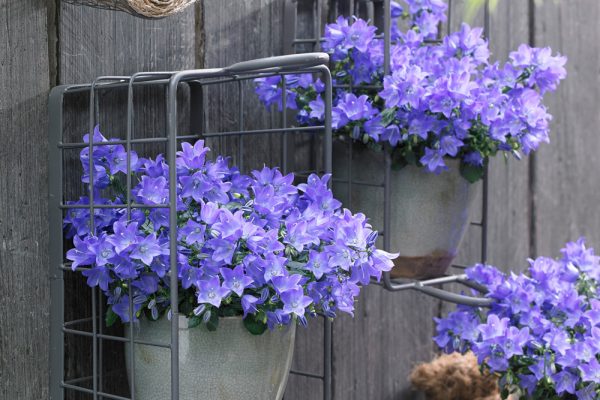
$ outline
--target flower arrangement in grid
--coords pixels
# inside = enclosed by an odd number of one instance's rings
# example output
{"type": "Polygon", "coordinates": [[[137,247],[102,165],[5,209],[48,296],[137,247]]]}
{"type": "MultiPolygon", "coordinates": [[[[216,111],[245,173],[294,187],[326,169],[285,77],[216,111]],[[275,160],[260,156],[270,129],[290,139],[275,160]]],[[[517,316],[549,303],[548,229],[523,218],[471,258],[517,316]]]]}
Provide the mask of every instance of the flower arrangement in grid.
{"type": "MultiPolygon", "coordinates": [[[[213,161],[207,159],[209,150],[200,139],[195,144],[183,143],[176,160],[177,176],[177,257],[181,313],[188,317],[190,326],[206,323],[210,330],[217,329],[219,317],[242,315],[249,331],[256,334],[296,321],[306,325],[306,317],[321,313],[332,319],[339,312],[353,313],[355,299],[361,287],[391,268],[394,256],[376,248],[377,232],[372,230],[363,214],[354,214],[341,207],[328,188],[329,176],[310,175],[306,183],[294,185],[294,174],[283,175],[279,170],[265,167],[246,176],[220,156],[213,161]]],[[[70,209],[64,221],[65,235],[73,240],[74,247],[65,254],[74,271],[81,268],[89,286],[100,288],[106,296],[109,307],[106,320],[109,325],[118,320],[130,322],[130,302],[134,321],[143,314],[153,321],[170,312],[169,281],[169,208],[132,209],[129,216],[126,209],[128,197],[123,182],[127,173],[127,159],[131,162],[132,204],[159,206],[169,202],[169,166],[161,154],[154,159],[142,158],[132,150],[129,154],[121,144],[111,144],[96,127],[93,141],[106,144],[94,146],[92,155],[94,203],[121,206],[116,208],[95,208],[94,229],[90,230],[90,212],[88,208],[70,209]]],[[[90,154],[88,146],[80,152],[84,183],[90,182],[90,154]]],[[[71,204],[88,205],[89,197],[83,197],[71,204]]]]}
{"type": "MultiPolygon", "coordinates": [[[[541,142],[549,142],[549,123],[551,117],[543,103],[544,95],[557,89],[560,80],[566,78],[566,58],[559,55],[553,56],[550,48],[532,48],[524,43],[510,55],[510,61],[503,64],[490,62],[488,43],[482,36],[483,30],[463,24],[459,31],[438,40],[438,28],[446,19],[447,4],[441,0],[405,0],[405,7],[392,1],[390,75],[384,76],[384,41],[377,36],[377,28],[358,18],[339,17],[335,23],[326,25],[322,47],[331,57],[335,89],[332,115],[334,131],[342,138],[348,137],[373,149],[390,151],[394,168],[410,165],[422,166],[435,174],[448,169],[444,159],[453,158],[461,160],[461,174],[471,182],[479,180],[489,159],[499,153],[520,157],[537,149],[541,142]],[[400,31],[400,20],[410,28],[400,31]]],[[[297,111],[298,123],[307,126],[318,124],[323,121],[324,105],[322,96],[323,84],[309,75],[286,77],[286,106],[297,111]]],[[[280,76],[256,79],[256,93],[266,106],[275,104],[282,108],[282,84],[280,76]]]]}
{"type": "Polygon", "coordinates": [[[528,273],[507,275],[490,265],[476,265],[466,271],[468,277],[484,287],[493,302],[489,310],[462,306],[444,318],[437,320],[437,330],[436,343],[447,352],[471,350],[475,353],[481,366],[499,376],[503,398],[516,391],[520,399],[569,399],[592,400],[600,397],[600,294],[598,284],[600,280],[600,258],[581,239],[576,242],[567,243],[559,260],[541,257],[529,261],[528,273]]]}

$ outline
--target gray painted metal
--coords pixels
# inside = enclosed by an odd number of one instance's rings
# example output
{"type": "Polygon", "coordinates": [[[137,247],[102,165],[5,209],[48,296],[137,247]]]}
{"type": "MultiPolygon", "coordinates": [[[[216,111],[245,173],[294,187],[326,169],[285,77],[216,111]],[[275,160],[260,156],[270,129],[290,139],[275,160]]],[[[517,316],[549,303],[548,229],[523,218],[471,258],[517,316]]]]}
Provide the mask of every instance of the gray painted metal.
{"type": "MultiPolygon", "coordinates": [[[[69,180],[69,172],[61,168],[65,149],[88,147],[91,155],[95,146],[102,146],[108,143],[64,142],[65,129],[63,116],[65,97],[87,90],[89,94],[88,130],[92,133],[98,121],[99,110],[98,98],[107,92],[118,90],[125,82],[128,92],[126,106],[127,132],[125,142],[127,149],[131,151],[134,110],[134,88],[139,85],[152,85],[166,88],[166,111],[167,127],[166,138],[168,142],[167,159],[172,166],[175,162],[178,140],[204,137],[201,130],[197,135],[179,135],[178,105],[179,99],[178,92],[191,82],[199,86],[218,85],[229,82],[240,82],[252,80],[258,76],[283,76],[295,73],[314,73],[319,75],[326,87],[325,94],[326,119],[323,126],[313,128],[313,132],[321,132],[324,140],[323,164],[326,173],[331,171],[331,105],[332,83],[329,71],[325,65],[329,59],[328,55],[323,53],[275,57],[242,62],[229,67],[175,72],[147,72],[134,74],[130,77],[110,76],[96,78],[90,85],[60,86],[52,90],[48,101],[52,117],[49,127],[50,161],[50,196],[49,219],[51,231],[58,235],[55,239],[61,244],[51,253],[50,264],[51,275],[59,281],[67,273],[73,273],[65,266],[63,253],[62,216],[64,210],[81,208],[64,203],[62,181],[69,180]]],[[[51,295],[52,311],[51,341],[54,345],[51,349],[51,390],[55,399],[64,398],[64,389],[92,394],[93,398],[126,398],[102,391],[101,378],[103,369],[101,344],[103,339],[110,339],[111,335],[104,335],[101,330],[103,319],[98,302],[97,290],[93,287],[91,299],[92,305],[90,320],[92,324],[91,331],[69,329],[72,325],[82,320],[64,321],[64,286],[54,284],[51,295]],[[63,376],[65,347],[64,348],[64,333],[92,338],[92,362],[91,389],[76,384],[84,377],[78,377],[67,382],[63,376]]],[[[170,348],[171,400],[179,400],[179,333],[178,292],[174,290],[170,292],[171,314],[171,339],[169,345],[144,341],[146,345],[170,348]]],[[[169,210],[170,226],[175,228],[170,230],[169,237],[171,255],[177,253],[177,223],[176,202],[172,200],[165,205],[169,210]]],[[[129,324],[130,399],[135,400],[135,359],[133,355],[135,340],[133,332],[133,324],[129,324]]],[[[331,366],[331,322],[325,318],[324,331],[326,348],[324,352],[325,364],[331,366]]],[[[90,175],[87,191],[89,197],[90,225],[94,230],[94,210],[101,207],[94,203],[93,170],[90,175]]],[[[245,136],[249,134],[270,134],[275,130],[263,130],[243,131],[243,124],[238,131],[215,132],[212,136],[245,136]]],[[[131,167],[128,161],[126,186],[127,200],[127,216],[131,214],[131,167]]],[[[171,287],[178,287],[177,258],[170,257],[170,273],[171,287]]],[[[171,199],[176,199],[176,168],[170,168],[169,190],[171,199]]],[[[288,125],[284,117],[282,127],[275,132],[284,135],[297,129],[288,125]]],[[[130,295],[129,318],[133,320],[133,300],[130,295]]],[[[330,367],[329,372],[324,380],[330,382],[330,367]]],[[[326,391],[327,399],[331,399],[331,392],[326,391]]],[[[244,105],[241,101],[238,109],[243,110],[244,105]]],[[[139,208],[153,208],[141,204],[139,208]]],[[[284,152],[284,165],[288,154],[284,152]]],[[[94,161],[90,159],[90,168],[94,161]]]]}

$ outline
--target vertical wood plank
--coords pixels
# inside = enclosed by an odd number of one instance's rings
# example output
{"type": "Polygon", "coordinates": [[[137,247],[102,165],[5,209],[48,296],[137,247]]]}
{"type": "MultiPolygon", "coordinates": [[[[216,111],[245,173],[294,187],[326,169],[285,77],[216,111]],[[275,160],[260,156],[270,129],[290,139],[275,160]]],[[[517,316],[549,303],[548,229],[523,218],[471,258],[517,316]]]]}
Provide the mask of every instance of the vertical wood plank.
{"type": "MultiPolygon", "coordinates": [[[[488,222],[487,262],[506,270],[518,270],[524,268],[529,252],[529,158],[518,161],[512,158],[506,161],[503,157],[496,157],[490,161],[488,172],[488,222]]],[[[529,34],[528,2],[500,1],[496,9],[490,13],[487,35],[491,52],[491,61],[503,63],[507,60],[509,52],[517,48],[519,44],[528,42],[529,34]]],[[[481,261],[482,229],[478,226],[470,226],[464,240],[457,260],[457,264],[470,265],[481,261]]],[[[452,30],[457,30],[464,19],[465,1],[452,0],[449,23],[452,30]]],[[[476,205],[470,214],[473,221],[480,221],[482,217],[481,209],[482,193],[480,193],[476,205]]],[[[484,26],[484,10],[480,9],[473,21],[469,21],[470,26],[484,26]]],[[[441,302],[439,314],[444,315],[456,307],[452,304],[441,302]]],[[[462,285],[443,285],[448,289],[458,292],[466,290],[462,285]]],[[[458,269],[453,273],[461,273],[458,269]]]]}
{"type": "MultiPolygon", "coordinates": [[[[527,266],[526,260],[530,255],[529,243],[530,201],[529,179],[530,157],[524,157],[520,162],[511,156],[507,162],[501,157],[496,157],[490,164],[489,170],[488,209],[488,262],[503,269],[519,270],[527,266]]],[[[500,1],[490,16],[490,47],[492,54],[492,60],[503,63],[508,60],[509,53],[517,49],[520,44],[529,42],[529,7],[528,2],[500,1]]]]}
{"type": "MultiPolygon", "coordinates": [[[[511,157],[507,161],[501,156],[490,160],[488,180],[488,262],[504,269],[517,269],[523,266],[529,254],[529,195],[529,157],[519,161],[511,157]]],[[[503,63],[507,61],[509,53],[517,48],[519,44],[528,42],[529,38],[528,2],[499,2],[497,8],[490,13],[490,23],[488,35],[492,62],[497,61],[503,63]]],[[[481,260],[481,228],[471,225],[466,235],[457,262],[464,265],[471,265],[481,260]]],[[[464,2],[453,0],[450,25],[457,30],[460,26],[460,22],[464,17],[464,2]]],[[[471,23],[472,26],[483,26],[483,10],[482,9],[471,23]]],[[[481,218],[481,212],[479,203],[472,212],[472,219],[478,222],[481,218]]],[[[453,306],[444,305],[444,310],[453,306]]]]}
{"type": "Polygon", "coordinates": [[[47,217],[47,154],[46,125],[47,121],[46,98],[49,89],[48,56],[46,24],[47,20],[46,2],[42,0],[2,0],[0,4],[0,127],[0,170],[2,174],[0,181],[0,308],[0,399],[48,399],[48,329],[49,295],[47,253],[48,240],[47,217]]]}
{"type": "Polygon", "coordinates": [[[600,215],[597,211],[600,195],[596,173],[600,167],[598,152],[600,145],[600,114],[597,109],[600,102],[600,30],[600,3],[593,0],[577,0],[556,2],[546,1],[535,6],[535,45],[548,46],[568,57],[566,81],[562,82],[557,93],[549,95],[549,111],[554,117],[552,122],[551,145],[542,147],[536,156],[534,164],[534,226],[535,250],[538,255],[557,255],[560,248],[567,241],[576,239],[581,235],[587,236],[590,246],[600,242],[600,215]]]}
{"type": "Polygon", "coordinates": [[[195,63],[195,17],[193,9],[189,9],[179,14],[158,20],[149,20],[137,18],[127,14],[61,3],[59,21],[59,83],[86,83],[101,75],[121,74],[127,75],[141,71],[163,71],[193,68],[195,63]]]}
{"type": "MultiPolygon", "coordinates": [[[[339,316],[334,323],[334,399],[350,399],[354,400],[371,399],[416,399],[420,396],[411,390],[408,377],[414,365],[433,358],[434,349],[431,337],[433,330],[433,319],[438,313],[439,301],[412,291],[391,293],[377,286],[363,288],[357,304],[354,318],[344,315],[339,316]]],[[[381,7],[383,3],[376,3],[375,7],[381,7]]],[[[329,15],[334,19],[338,15],[329,15]]],[[[337,8],[333,4],[332,11],[337,8]]],[[[348,5],[348,1],[341,4],[348,5]]]]}
{"type": "MultiPolygon", "coordinates": [[[[488,174],[488,255],[487,262],[504,269],[513,269],[522,267],[529,255],[529,201],[530,197],[529,182],[529,167],[530,159],[526,157],[519,161],[511,157],[507,160],[500,156],[491,159],[488,174]]],[[[490,13],[488,38],[491,53],[490,62],[506,62],[511,51],[515,50],[522,43],[529,43],[529,7],[527,2],[502,2],[490,13]]],[[[467,232],[457,262],[464,265],[471,265],[481,260],[481,228],[472,225],[467,232]]],[[[465,0],[452,0],[450,27],[458,30],[465,16],[465,0]]],[[[472,212],[472,220],[478,222],[481,218],[481,194],[472,212]]],[[[484,26],[483,7],[470,23],[471,26],[484,26]]]]}
{"type": "MultiPolygon", "coordinates": [[[[283,1],[271,0],[250,0],[242,2],[231,0],[204,0],[204,20],[205,44],[204,51],[205,67],[224,67],[241,61],[283,54],[283,1]]],[[[236,83],[207,87],[207,96],[209,100],[207,118],[209,131],[238,130],[240,105],[239,89],[236,83]]],[[[281,154],[279,135],[260,135],[244,137],[244,165],[246,170],[261,168],[265,164],[271,166],[280,165],[281,154]]],[[[242,95],[243,99],[242,110],[244,122],[242,130],[257,129],[272,127],[281,127],[281,116],[277,113],[269,113],[254,94],[254,84],[250,81],[242,82],[242,95]]],[[[214,151],[233,155],[233,163],[240,164],[237,158],[239,138],[221,138],[209,142],[214,151]]]]}
{"type": "MultiPolygon", "coordinates": [[[[194,68],[196,61],[195,13],[192,7],[179,14],[159,20],[145,20],[123,13],[71,5],[61,2],[57,21],[58,37],[58,82],[64,84],[87,83],[99,76],[114,75],[128,75],[142,71],[169,71],[194,68]]],[[[165,136],[165,112],[164,90],[160,88],[146,88],[134,91],[135,119],[134,137],[165,136]]],[[[99,123],[104,134],[110,137],[124,138],[126,126],[126,89],[114,94],[99,93],[99,123]]],[[[129,391],[126,377],[122,343],[103,341],[103,389],[110,393],[127,396],[129,391]]],[[[66,337],[67,352],[65,363],[65,374],[71,379],[91,374],[91,340],[66,337]]],[[[83,279],[67,274],[65,284],[67,292],[65,318],[82,318],[90,315],[90,292],[83,279]]],[[[88,98],[86,94],[66,103],[65,128],[70,139],[79,141],[84,133],[88,131],[88,98]]],[[[70,200],[85,189],[78,181],[80,169],[76,151],[67,155],[70,177],[65,187],[70,200]]],[[[147,156],[154,156],[158,152],[164,153],[166,149],[162,146],[146,146],[133,148],[147,156]]],[[[67,391],[67,398],[85,398],[71,391],[67,391]]],[[[111,333],[119,333],[120,328],[112,328],[111,333]]],[[[189,118],[187,114],[181,117],[189,118]]]]}
{"type": "MultiPolygon", "coordinates": [[[[253,0],[242,2],[231,0],[204,0],[205,67],[220,67],[244,60],[283,54],[284,2],[280,0],[253,0]]],[[[224,85],[207,89],[207,96],[210,100],[208,111],[208,131],[238,130],[240,100],[237,89],[234,85],[224,85]]],[[[323,374],[323,322],[319,318],[310,320],[307,328],[299,328],[297,332],[293,369],[316,374],[323,374]]],[[[262,136],[245,137],[243,154],[245,170],[262,167],[264,163],[270,167],[281,166],[281,139],[278,135],[262,136]]],[[[251,81],[242,84],[244,103],[242,109],[244,120],[243,130],[281,127],[281,113],[267,111],[257,99],[251,81]]],[[[285,397],[288,400],[322,399],[322,384],[318,379],[290,375],[285,397]]],[[[210,141],[214,151],[232,156],[235,163],[240,164],[237,158],[239,142],[238,137],[210,141]]],[[[296,154],[300,154],[299,148],[295,148],[296,154]]]]}

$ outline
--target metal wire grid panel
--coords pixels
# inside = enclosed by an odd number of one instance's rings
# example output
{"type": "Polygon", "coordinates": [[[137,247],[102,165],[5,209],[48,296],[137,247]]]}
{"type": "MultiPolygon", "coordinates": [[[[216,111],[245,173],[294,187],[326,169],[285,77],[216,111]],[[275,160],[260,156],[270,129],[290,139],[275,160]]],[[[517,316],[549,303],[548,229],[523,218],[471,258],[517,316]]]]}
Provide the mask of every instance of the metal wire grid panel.
{"type": "MultiPolygon", "coordinates": [[[[245,136],[280,134],[285,148],[289,134],[308,131],[287,125],[287,116],[282,111],[281,128],[245,130],[243,115],[243,97],[239,100],[238,131],[208,132],[204,114],[204,88],[237,81],[240,95],[242,82],[264,77],[303,73],[319,74],[326,87],[326,117],[323,125],[311,127],[310,131],[323,136],[323,167],[326,172],[331,171],[331,77],[327,67],[328,55],[322,53],[282,56],[239,63],[226,68],[169,72],[138,73],[131,76],[111,76],[99,77],[90,84],[58,86],[52,90],[49,99],[49,166],[49,216],[50,232],[53,242],[50,251],[51,309],[50,356],[50,399],[64,399],[65,390],[71,390],[96,399],[135,400],[135,359],[133,352],[134,344],[161,347],[171,352],[171,400],[179,400],[179,361],[178,290],[170,290],[171,317],[171,336],[168,344],[134,339],[133,324],[128,324],[129,338],[106,333],[103,329],[102,293],[95,287],[91,289],[91,315],[65,322],[65,308],[79,299],[65,299],[65,274],[73,274],[64,256],[63,212],[83,207],[90,211],[90,229],[94,229],[94,210],[111,207],[126,210],[129,218],[132,209],[165,208],[169,210],[169,225],[176,228],[169,230],[170,254],[177,254],[177,225],[176,202],[170,200],[167,204],[155,205],[133,204],[131,197],[132,188],[130,154],[133,145],[167,144],[167,161],[174,166],[178,142],[203,138],[238,137],[238,163],[242,169],[244,154],[243,140],[245,136]],[[127,151],[126,205],[95,204],[94,200],[93,179],[94,169],[91,167],[88,187],[89,205],[69,205],[64,198],[63,182],[68,179],[70,171],[62,167],[66,151],[88,148],[91,155],[94,147],[122,143],[127,151]],[[93,132],[100,115],[98,98],[104,93],[120,89],[127,91],[126,112],[126,139],[107,142],[85,142],[64,140],[66,129],[64,103],[69,96],[87,93],[89,97],[88,120],[89,132],[93,132]],[[145,99],[134,99],[134,88],[140,87],[162,88],[165,98],[166,136],[150,138],[133,138],[134,103],[145,99]],[[102,346],[107,341],[129,343],[130,360],[129,397],[104,392],[102,375],[103,371],[102,346]],[[91,361],[92,376],[80,376],[65,379],[65,339],[67,335],[89,338],[92,342],[91,361]],[[195,88],[196,94],[189,97],[191,107],[202,112],[190,114],[193,134],[183,135],[178,131],[178,92],[186,87],[195,88]],[[91,325],[91,330],[76,329],[82,322],[91,325]]],[[[324,363],[331,366],[331,322],[325,317],[325,340],[324,363]]],[[[177,168],[169,168],[169,199],[176,199],[177,168]]],[[[178,287],[177,257],[170,257],[170,287],[178,287]]],[[[282,151],[283,169],[287,169],[287,151],[282,151]]],[[[129,316],[133,321],[133,299],[130,295],[129,316]]],[[[89,157],[92,167],[93,157],[89,157]]]]}
{"type": "MultiPolygon", "coordinates": [[[[301,53],[305,51],[320,51],[324,24],[340,15],[346,16],[355,15],[366,19],[383,29],[383,33],[374,37],[384,40],[384,75],[390,74],[390,49],[394,43],[391,39],[391,0],[286,0],[284,30],[285,49],[290,53],[301,53]],[[301,33],[310,37],[300,37],[301,33]]],[[[449,275],[444,277],[420,281],[391,279],[388,271],[383,276],[381,285],[388,291],[417,290],[443,300],[461,304],[486,305],[488,301],[444,291],[433,286],[455,282],[472,286],[464,274],[449,275]]],[[[334,177],[333,182],[348,184],[348,193],[353,185],[376,187],[384,190],[384,213],[382,230],[379,235],[383,237],[383,248],[391,252],[389,229],[391,206],[390,194],[391,156],[386,152],[383,165],[384,175],[383,184],[375,184],[354,179],[352,171],[352,141],[348,141],[349,158],[346,167],[348,177],[342,180],[334,177]]],[[[488,184],[487,167],[483,179],[481,214],[481,220],[471,222],[472,226],[480,227],[481,232],[480,261],[485,262],[487,258],[488,184]]],[[[333,84],[333,89],[345,89],[350,91],[354,88],[383,89],[382,85],[375,86],[333,84]]],[[[489,26],[490,22],[489,1],[485,0],[484,13],[484,34],[489,38],[489,26]]],[[[448,22],[445,28],[446,34],[451,33],[451,20],[452,0],[448,0],[448,22]]],[[[464,270],[468,266],[453,264],[453,268],[464,270]]],[[[345,207],[352,208],[350,196],[345,207]]],[[[431,42],[437,43],[438,39],[431,42]]]]}
{"type": "MultiPolygon", "coordinates": [[[[390,50],[393,43],[391,39],[391,11],[390,0],[285,0],[284,21],[284,47],[286,52],[292,54],[310,51],[320,51],[324,26],[326,22],[331,22],[340,15],[347,17],[353,15],[362,17],[377,25],[384,33],[374,37],[384,39],[384,75],[390,74],[390,50]]],[[[438,278],[420,281],[416,280],[392,280],[389,272],[384,272],[382,282],[373,282],[382,286],[385,290],[392,291],[416,290],[448,302],[477,306],[486,306],[490,304],[488,299],[465,296],[435,287],[448,283],[457,283],[482,291],[481,287],[468,280],[465,274],[452,274],[438,278]]],[[[383,228],[379,235],[383,237],[383,249],[391,252],[389,225],[391,210],[390,192],[391,156],[387,152],[384,157],[384,184],[375,184],[354,179],[352,171],[352,141],[348,141],[347,179],[332,178],[334,183],[345,183],[349,194],[353,185],[380,188],[384,191],[383,214],[383,228]]],[[[487,166],[484,174],[482,192],[481,219],[470,223],[480,229],[481,240],[480,251],[480,260],[483,264],[487,260],[488,222],[488,173],[487,166]]],[[[324,400],[331,399],[333,387],[327,387],[327,383],[333,386],[333,380],[330,375],[334,365],[326,365],[324,376],[312,376],[325,380],[324,400]]],[[[489,0],[484,1],[484,34],[489,38],[489,0]]],[[[451,30],[451,20],[452,0],[448,0],[448,22],[446,28],[447,35],[451,30]]],[[[345,89],[351,91],[354,85],[334,85],[333,89],[345,89]]],[[[352,209],[351,196],[348,196],[348,201],[344,206],[352,209]]],[[[464,270],[467,266],[453,264],[453,268],[464,270]]],[[[381,85],[367,87],[371,89],[384,89],[381,85]]],[[[325,343],[330,342],[332,347],[333,338],[326,338],[325,343]]],[[[332,354],[332,348],[324,350],[332,354]]]]}

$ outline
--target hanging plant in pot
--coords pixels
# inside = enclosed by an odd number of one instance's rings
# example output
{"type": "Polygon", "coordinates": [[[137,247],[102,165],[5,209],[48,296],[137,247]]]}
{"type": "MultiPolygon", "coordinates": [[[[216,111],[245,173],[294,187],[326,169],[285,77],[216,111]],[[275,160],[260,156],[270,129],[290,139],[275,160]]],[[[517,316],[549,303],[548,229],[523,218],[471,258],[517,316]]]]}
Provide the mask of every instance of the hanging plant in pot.
{"type": "MultiPolygon", "coordinates": [[[[446,5],[442,0],[406,1],[406,9],[392,2],[392,44],[390,52],[390,75],[384,76],[384,43],[376,34],[376,28],[361,19],[339,17],[335,24],[326,25],[322,48],[330,54],[336,90],[334,94],[333,127],[339,140],[334,153],[334,178],[343,183],[333,183],[337,197],[351,203],[351,207],[373,217],[374,226],[382,227],[383,193],[372,188],[383,183],[385,154],[391,158],[390,194],[391,210],[389,221],[392,250],[401,252],[391,276],[399,277],[424,278],[442,275],[455,257],[469,220],[469,207],[490,158],[499,155],[520,157],[537,149],[540,143],[548,141],[550,116],[542,102],[545,93],[555,90],[560,80],[566,76],[564,56],[552,56],[550,48],[534,48],[524,45],[510,55],[510,61],[504,64],[490,63],[488,43],[482,36],[482,29],[463,24],[460,30],[438,41],[438,26],[445,20],[446,5]],[[348,188],[349,167],[354,178],[362,183],[348,188]],[[411,27],[405,32],[398,30],[400,18],[411,27]]],[[[286,78],[286,106],[298,110],[297,119],[300,125],[307,126],[323,123],[322,82],[307,75],[286,78]]],[[[279,77],[256,79],[256,93],[266,105],[281,104],[282,83],[279,77]]]]}
{"type": "MultiPolygon", "coordinates": [[[[264,168],[248,176],[229,166],[226,158],[206,159],[209,149],[200,140],[193,145],[184,142],[176,160],[177,176],[178,261],[180,328],[180,392],[182,400],[202,398],[217,400],[280,400],[283,395],[292,357],[296,323],[307,325],[307,317],[321,313],[333,319],[339,311],[352,314],[359,287],[392,268],[394,256],[375,248],[377,233],[372,230],[364,215],[342,210],[327,185],[330,176],[311,175],[306,183],[294,185],[294,174],[283,175],[276,169],[264,168]]],[[[93,141],[106,145],[95,145],[93,152],[95,203],[124,207],[95,209],[95,230],[91,233],[89,208],[72,209],[64,219],[66,236],[72,238],[75,247],[66,253],[73,270],[81,269],[90,287],[100,287],[108,302],[107,325],[120,321],[134,325],[133,334],[137,340],[166,343],[170,340],[169,213],[168,208],[132,209],[129,214],[125,207],[128,197],[123,189],[127,160],[131,160],[132,204],[159,205],[169,202],[169,167],[161,155],[153,159],[140,158],[133,150],[129,155],[121,145],[111,145],[96,128],[93,141]],[[133,322],[129,317],[132,303],[133,322]]],[[[170,352],[163,348],[137,344],[135,348],[135,394],[141,400],[169,398],[170,352]]],[[[89,148],[81,150],[84,182],[89,182],[89,148]]],[[[88,197],[82,197],[74,204],[89,204],[88,197]]]]}
{"type": "Polygon", "coordinates": [[[594,400],[600,398],[600,295],[599,291],[600,273],[600,258],[581,239],[576,242],[567,243],[559,260],[541,256],[529,262],[528,272],[524,274],[506,274],[489,265],[476,265],[466,271],[467,276],[482,287],[493,301],[490,309],[461,306],[441,319],[437,319],[437,335],[434,340],[446,352],[465,352],[470,350],[477,356],[480,367],[498,377],[503,399],[538,400],[594,400]]]}

